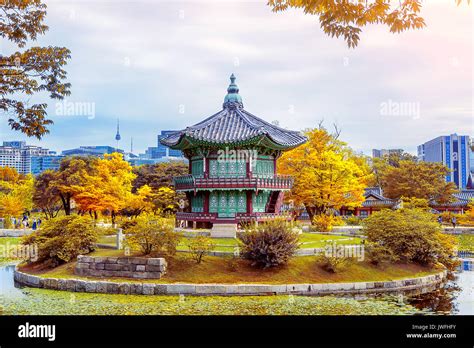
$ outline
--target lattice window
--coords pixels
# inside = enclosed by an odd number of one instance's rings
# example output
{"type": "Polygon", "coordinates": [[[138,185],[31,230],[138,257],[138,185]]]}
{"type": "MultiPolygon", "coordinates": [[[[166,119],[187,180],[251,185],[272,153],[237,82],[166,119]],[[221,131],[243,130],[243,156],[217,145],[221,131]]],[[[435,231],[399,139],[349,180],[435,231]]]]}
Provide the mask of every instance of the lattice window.
{"type": "Polygon", "coordinates": [[[192,163],[192,174],[193,176],[202,177],[204,173],[203,170],[203,161],[202,159],[200,160],[193,160],[192,163]]]}

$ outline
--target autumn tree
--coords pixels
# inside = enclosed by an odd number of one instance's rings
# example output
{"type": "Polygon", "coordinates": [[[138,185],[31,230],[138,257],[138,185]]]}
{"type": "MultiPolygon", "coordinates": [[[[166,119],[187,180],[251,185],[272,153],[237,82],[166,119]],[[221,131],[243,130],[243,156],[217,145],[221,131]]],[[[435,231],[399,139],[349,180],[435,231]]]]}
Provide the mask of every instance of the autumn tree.
{"type": "MultiPolygon", "coordinates": [[[[422,0],[402,0],[400,1],[390,0],[280,0],[269,0],[268,4],[275,13],[293,8],[303,9],[305,13],[319,17],[320,26],[326,34],[332,37],[342,37],[350,48],[354,48],[358,44],[362,27],[373,24],[381,24],[387,26],[392,33],[398,33],[412,29],[420,29],[426,26],[424,19],[420,15],[422,7],[422,0]]],[[[458,5],[464,0],[456,0],[458,5]]],[[[465,0],[469,4],[471,0],[465,0]]]]}
{"type": "Polygon", "coordinates": [[[382,187],[383,186],[382,182],[382,178],[387,168],[392,167],[399,167],[401,161],[409,161],[416,162],[418,157],[405,152],[400,153],[392,153],[385,155],[380,158],[373,158],[372,161],[373,179],[370,186],[378,186],[382,187]]]}
{"type": "Polygon", "coordinates": [[[23,214],[23,213],[31,210],[33,206],[32,197],[34,180],[32,175],[28,175],[24,176],[16,175],[14,170],[11,172],[16,179],[14,180],[0,180],[0,215],[6,218],[23,214]]]}
{"type": "Polygon", "coordinates": [[[60,193],[57,186],[51,183],[57,179],[58,173],[55,171],[47,170],[39,174],[35,179],[33,197],[33,202],[36,207],[41,209],[45,215],[47,219],[56,217],[62,207],[60,193]]]}
{"type": "Polygon", "coordinates": [[[133,182],[133,189],[134,193],[140,186],[147,185],[156,190],[162,187],[172,187],[173,183],[173,177],[188,174],[189,169],[187,164],[181,161],[172,161],[168,162],[164,162],[151,165],[144,165],[133,168],[133,172],[137,175],[133,182]]]}
{"type": "Polygon", "coordinates": [[[291,197],[297,205],[304,204],[312,222],[315,215],[328,214],[335,209],[339,209],[343,206],[351,208],[359,206],[364,200],[364,190],[371,176],[367,162],[358,155],[343,142],[339,140],[337,134],[331,134],[321,126],[307,132],[308,142],[284,154],[278,162],[280,173],[292,175],[295,181],[291,193],[291,197]]]}
{"type": "Polygon", "coordinates": [[[154,205],[153,210],[154,213],[168,211],[174,211],[176,208],[180,199],[185,199],[185,195],[182,193],[177,193],[173,187],[173,177],[188,174],[189,169],[187,164],[181,161],[171,161],[169,162],[164,162],[151,165],[144,165],[137,167],[133,170],[136,175],[136,177],[133,182],[133,192],[137,192],[140,187],[147,185],[152,189],[153,197],[152,201],[154,205]]]}
{"type": "MultiPolygon", "coordinates": [[[[62,99],[70,94],[70,84],[65,82],[66,74],[64,67],[70,57],[70,52],[66,47],[31,47],[25,50],[15,52],[7,56],[0,56],[0,111],[9,116],[8,122],[11,128],[22,132],[29,136],[34,136],[39,139],[48,132],[47,126],[53,123],[47,118],[46,103],[29,104],[28,100],[35,95],[41,96],[45,91],[53,99],[62,99]],[[25,100],[22,100],[22,96],[26,96],[25,100]]],[[[0,4],[0,36],[2,40],[7,39],[21,48],[25,47],[30,40],[35,41],[39,35],[43,34],[49,29],[44,23],[46,15],[46,5],[40,0],[2,0],[0,4]]]]}
{"type": "Polygon", "coordinates": [[[111,214],[113,224],[115,221],[115,217],[118,211],[122,209],[132,188],[132,182],[135,176],[132,171],[131,165],[123,159],[123,155],[119,153],[105,154],[103,159],[97,159],[93,164],[93,168],[90,172],[84,173],[84,183],[77,191],[74,196],[74,200],[80,210],[94,212],[107,212],[111,214]]]}
{"type": "Polygon", "coordinates": [[[53,195],[58,195],[64,209],[65,215],[71,215],[72,201],[83,189],[84,185],[86,185],[86,174],[90,175],[94,172],[95,168],[94,164],[97,160],[97,158],[89,157],[82,157],[78,156],[76,157],[67,157],[62,160],[59,169],[53,174],[48,186],[52,186],[48,192],[53,195]]]}
{"type": "Polygon", "coordinates": [[[445,177],[450,173],[449,169],[441,163],[423,162],[419,162],[407,160],[401,160],[397,166],[389,166],[385,168],[381,175],[381,183],[385,197],[396,199],[403,197],[411,198],[411,197],[429,200],[435,200],[439,203],[445,203],[450,202],[453,198],[452,194],[456,192],[456,187],[454,183],[446,181],[445,177]]]}

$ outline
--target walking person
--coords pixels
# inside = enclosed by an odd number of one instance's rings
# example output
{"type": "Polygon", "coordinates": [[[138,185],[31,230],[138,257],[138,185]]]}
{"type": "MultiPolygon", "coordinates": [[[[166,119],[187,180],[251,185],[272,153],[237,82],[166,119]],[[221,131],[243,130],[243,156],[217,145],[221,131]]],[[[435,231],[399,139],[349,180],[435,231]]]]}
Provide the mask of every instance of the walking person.
{"type": "Polygon", "coordinates": [[[34,232],[37,228],[37,222],[36,218],[34,218],[32,224],[32,229],[34,232]]]}
{"type": "Polygon", "coordinates": [[[437,221],[440,225],[441,227],[443,220],[441,215],[439,215],[437,219],[437,221]]]}
{"type": "Polygon", "coordinates": [[[37,223],[37,228],[39,229],[42,222],[41,218],[38,218],[37,223]]]}
{"type": "Polygon", "coordinates": [[[452,226],[453,224],[453,229],[454,229],[456,228],[457,220],[455,216],[453,216],[451,220],[452,226]]]}

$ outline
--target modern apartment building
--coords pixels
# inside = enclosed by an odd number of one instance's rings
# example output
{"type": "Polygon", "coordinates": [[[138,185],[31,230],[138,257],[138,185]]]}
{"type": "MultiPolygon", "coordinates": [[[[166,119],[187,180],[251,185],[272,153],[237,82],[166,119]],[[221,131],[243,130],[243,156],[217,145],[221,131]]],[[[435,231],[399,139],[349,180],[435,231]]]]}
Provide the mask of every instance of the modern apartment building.
{"type": "Polygon", "coordinates": [[[435,162],[442,163],[448,167],[452,172],[446,176],[446,182],[454,182],[458,188],[463,189],[465,188],[470,174],[470,163],[471,150],[469,145],[470,143],[470,137],[465,135],[452,134],[448,136],[440,136],[418,146],[418,159],[427,162],[435,162]]]}
{"type": "Polygon", "coordinates": [[[7,167],[15,168],[20,174],[28,174],[33,173],[32,168],[32,163],[37,161],[35,158],[47,156],[53,156],[55,153],[47,149],[38,146],[26,145],[26,141],[4,141],[2,146],[0,146],[0,167],[7,167]]]}

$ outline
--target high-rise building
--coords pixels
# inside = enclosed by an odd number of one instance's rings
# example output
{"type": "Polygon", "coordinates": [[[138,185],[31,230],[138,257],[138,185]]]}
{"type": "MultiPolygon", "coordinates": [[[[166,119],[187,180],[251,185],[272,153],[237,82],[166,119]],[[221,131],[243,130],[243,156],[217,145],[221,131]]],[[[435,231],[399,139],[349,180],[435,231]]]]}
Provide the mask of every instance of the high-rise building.
{"type": "Polygon", "coordinates": [[[172,149],[167,146],[166,146],[160,142],[160,140],[165,138],[171,134],[176,133],[177,133],[177,131],[169,130],[163,130],[157,137],[157,151],[156,153],[161,157],[183,157],[183,155],[182,151],[176,149],[172,149]]]}
{"type": "Polygon", "coordinates": [[[454,182],[458,188],[464,189],[466,186],[470,172],[470,137],[465,135],[463,136],[455,134],[452,134],[448,136],[440,136],[418,146],[418,159],[427,162],[435,162],[442,163],[448,167],[452,172],[446,176],[446,182],[454,182]]]}
{"type": "Polygon", "coordinates": [[[57,155],[51,154],[53,155],[41,156],[32,156],[31,161],[31,173],[36,176],[46,170],[58,170],[60,166],[61,161],[66,156],[57,155]]]}
{"type": "Polygon", "coordinates": [[[0,166],[5,167],[7,166],[16,169],[18,173],[24,174],[28,174],[32,173],[32,162],[37,160],[33,158],[49,156],[54,156],[55,153],[47,149],[41,147],[30,145],[26,145],[26,142],[22,141],[4,141],[2,146],[0,146],[0,166]]]}
{"type": "Polygon", "coordinates": [[[123,153],[123,150],[114,148],[115,147],[107,146],[81,146],[78,148],[76,148],[62,151],[62,155],[65,156],[97,156],[101,157],[105,154],[110,154],[116,152],[123,153]]]}
{"type": "Polygon", "coordinates": [[[372,152],[372,158],[381,158],[385,156],[387,156],[391,154],[399,154],[401,155],[403,153],[403,149],[373,149],[372,152]]]}

